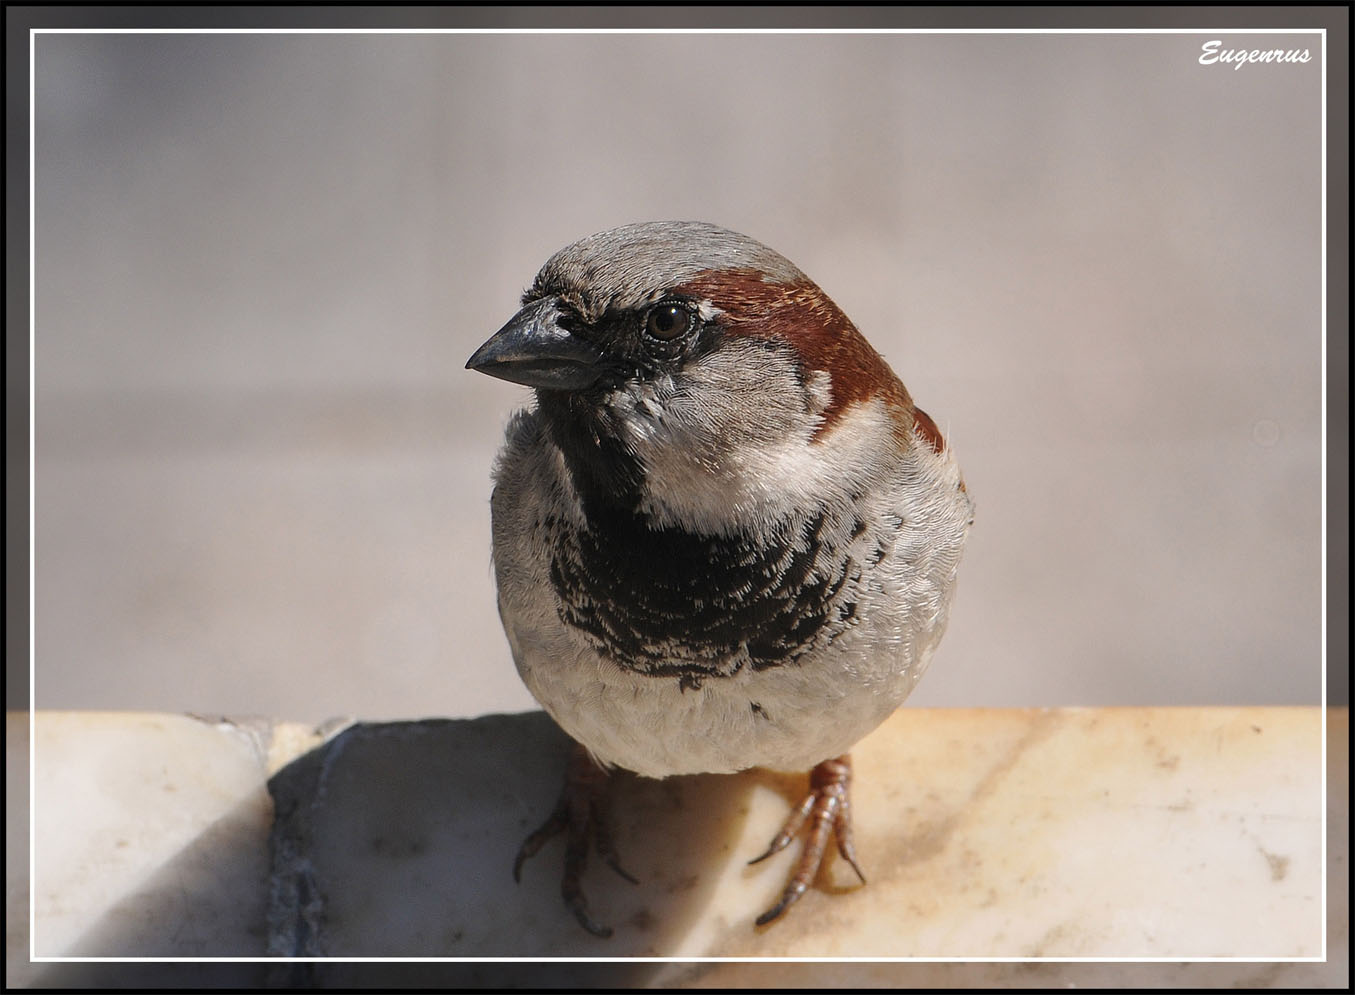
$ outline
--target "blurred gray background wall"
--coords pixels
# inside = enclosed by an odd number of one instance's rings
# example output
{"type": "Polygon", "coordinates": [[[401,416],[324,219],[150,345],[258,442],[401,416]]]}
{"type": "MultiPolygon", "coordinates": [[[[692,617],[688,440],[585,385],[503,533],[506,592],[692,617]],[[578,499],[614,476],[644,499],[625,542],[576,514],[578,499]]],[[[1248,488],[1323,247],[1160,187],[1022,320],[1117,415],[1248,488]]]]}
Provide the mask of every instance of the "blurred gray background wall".
{"type": "Polygon", "coordinates": [[[1317,702],[1320,688],[1320,130],[1321,66],[1316,35],[1227,35],[41,35],[35,47],[36,301],[36,698],[39,708],[163,709],[290,718],[460,716],[535,707],[515,675],[496,615],[489,552],[489,469],[507,417],[530,393],[463,370],[464,359],[515,310],[516,298],[549,253],[580,236],[626,221],[701,218],[749,233],[795,260],[856,322],[951,438],[979,510],[949,634],[912,702],[922,706],[1317,702]],[[1229,47],[1312,49],[1308,64],[1200,66],[1201,42],[1217,36],[1229,47]]]}

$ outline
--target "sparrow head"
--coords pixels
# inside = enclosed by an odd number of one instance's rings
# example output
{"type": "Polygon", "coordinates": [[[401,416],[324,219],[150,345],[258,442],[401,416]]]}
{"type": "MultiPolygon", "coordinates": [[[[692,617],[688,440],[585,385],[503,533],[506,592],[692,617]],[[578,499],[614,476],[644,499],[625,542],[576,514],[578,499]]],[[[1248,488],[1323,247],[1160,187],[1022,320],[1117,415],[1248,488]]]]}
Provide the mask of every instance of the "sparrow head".
{"type": "Polygon", "coordinates": [[[939,452],[940,436],[881,357],[823,291],[783,256],[751,238],[713,225],[693,222],[656,222],[630,225],[586,237],[551,256],[523,297],[523,308],[470,358],[467,367],[534,388],[548,436],[561,449],[582,500],[614,503],[642,510],[665,522],[722,530],[733,522],[766,521],[827,492],[858,490],[921,436],[939,452]]]}

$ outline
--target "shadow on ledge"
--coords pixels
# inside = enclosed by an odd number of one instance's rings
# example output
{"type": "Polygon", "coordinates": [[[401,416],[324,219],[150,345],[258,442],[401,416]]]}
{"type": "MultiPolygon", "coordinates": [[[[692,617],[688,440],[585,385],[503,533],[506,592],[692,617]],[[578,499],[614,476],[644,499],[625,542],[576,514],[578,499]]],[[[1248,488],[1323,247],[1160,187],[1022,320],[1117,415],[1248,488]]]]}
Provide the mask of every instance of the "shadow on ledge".
{"type": "Polygon", "coordinates": [[[560,790],[569,741],[548,716],[541,712],[463,720],[356,725],[281,770],[269,784],[277,807],[272,837],[273,868],[269,906],[269,953],[284,956],[359,957],[619,957],[678,955],[684,936],[706,908],[716,881],[749,858],[735,847],[747,813],[746,795],[763,777],[702,776],[655,781],[621,773],[612,778],[612,824],[621,862],[641,883],[627,883],[592,854],[582,883],[594,918],[615,928],[609,940],[588,935],[565,908],[560,895],[564,840],[557,837],[524,865],[520,886],[512,878],[513,860],[524,838],[549,816],[560,790]]]}

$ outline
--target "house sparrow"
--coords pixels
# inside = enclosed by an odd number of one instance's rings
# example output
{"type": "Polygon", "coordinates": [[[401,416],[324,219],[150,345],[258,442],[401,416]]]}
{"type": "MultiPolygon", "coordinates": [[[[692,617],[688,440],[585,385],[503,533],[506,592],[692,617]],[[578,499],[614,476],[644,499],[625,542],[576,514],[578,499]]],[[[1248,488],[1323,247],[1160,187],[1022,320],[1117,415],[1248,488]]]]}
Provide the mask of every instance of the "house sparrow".
{"type": "Polygon", "coordinates": [[[567,836],[563,895],[583,927],[601,936],[611,933],[592,919],[578,881],[590,846],[625,877],[608,833],[604,805],[607,767],[620,767],[648,777],[741,771],[755,766],[810,773],[809,792],[760,860],[784,847],[809,822],[809,842],[780,901],[756,920],[761,926],[782,914],[813,882],[830,837],[864,883],[850,835],[848,750],[889,716],[913,689],[943,633],[972,510],[960,472],[933,421],[915,406],[903,384],[825,293],[781,255],[746,236],[705,223],[659,222],[630,225],[586,237],[551,256],[523,297],[523,309],[469,358],[468,368],[536,389],[536,407],[514,415],[495,467],[491,517],[499,609],[518,671],[534,697],[577,743],[561,798],[551,818],[522,845],[513,873],[556,832],[567,836]]]}

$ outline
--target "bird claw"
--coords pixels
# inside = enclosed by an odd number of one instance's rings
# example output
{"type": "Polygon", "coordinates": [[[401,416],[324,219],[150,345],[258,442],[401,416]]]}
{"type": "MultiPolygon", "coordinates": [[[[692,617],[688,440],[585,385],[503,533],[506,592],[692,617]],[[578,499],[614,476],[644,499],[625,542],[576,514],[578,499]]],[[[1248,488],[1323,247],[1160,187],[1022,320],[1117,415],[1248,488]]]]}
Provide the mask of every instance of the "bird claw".
{"type": "Polygon", "coordinates": [[[605,795],[608,782],[607,772],[595,763],[583,747],[575,744],[567,768],[564,786],[555,808],[547,820],[524,840],[514,861],[513,874],[515,882],[520,882],[522,864],[540,850],[547,841],[563,832],[567,839],[561,891],[565,904],[586,931],[601,938],[611,937],[613,930],[608,926],[600,925],[591,918],[581,884],[590,845],[617,874],[633,884],[638,884],[637,880],[621,866],[611,836],[606,815],[605,795]]]}
{"type": "Polygon", "coordinates": [[[844,756],[819,763],[810,773],[810,792],[788,818],[766,851],[748,863],[757,863],[784,849],[809,820],[810,826],[809,836],[795,872],[776,904],[757,918],[756,925],[764,926],[776,920],[804,894],[820,869],[831,832],[836,842],[838,851],[864,884],[866,880],[856,860],[850,815],[849,788],[851,773],[850,756],[844,756]]]}

